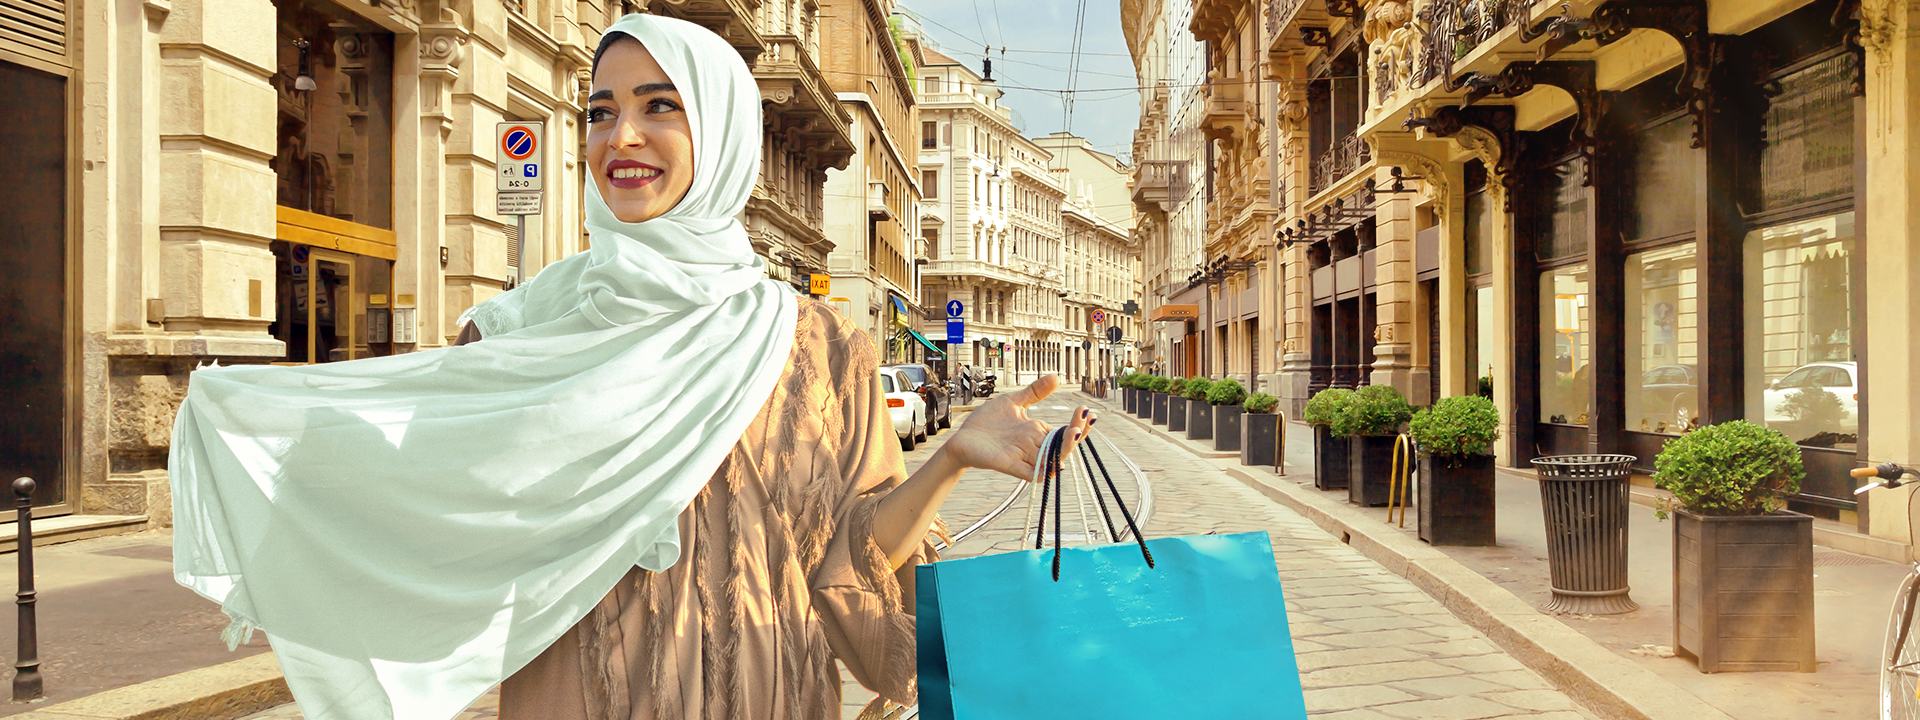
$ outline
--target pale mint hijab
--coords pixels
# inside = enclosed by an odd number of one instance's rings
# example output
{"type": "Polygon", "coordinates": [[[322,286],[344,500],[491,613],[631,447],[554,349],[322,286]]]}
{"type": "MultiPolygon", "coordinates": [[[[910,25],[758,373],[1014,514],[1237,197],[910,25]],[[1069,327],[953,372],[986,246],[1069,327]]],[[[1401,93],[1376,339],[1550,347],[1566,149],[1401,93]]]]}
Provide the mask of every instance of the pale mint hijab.
{"type": "Polygon", "coordinates": [[[636,224],[615,219],[591,180],[584,186],[591,251],[551,265],[530,282],[470,311],[486,339],[467,346],[348,362],[300,367],[232,366],[196,370],[177,419],[169,465],[174,496],[176,581],[217,602],[234,621],[225,636],[234,644],[255,628],[265,631],[303,713],[316,720],[446,719],[530,661],[585,615],[632,566],[663,570],[679,558],[677,520],[766,402],[791,350],[798,307],[791,289],[769,280],[738,220],[758,174],[762,122],[757,86],[736,50],[700,26],[656,16],[630,15],[608,30],[630,34],[648,48],[686,99],[695,151],[693,184],[684,200],[662,218],[636,224]]]}

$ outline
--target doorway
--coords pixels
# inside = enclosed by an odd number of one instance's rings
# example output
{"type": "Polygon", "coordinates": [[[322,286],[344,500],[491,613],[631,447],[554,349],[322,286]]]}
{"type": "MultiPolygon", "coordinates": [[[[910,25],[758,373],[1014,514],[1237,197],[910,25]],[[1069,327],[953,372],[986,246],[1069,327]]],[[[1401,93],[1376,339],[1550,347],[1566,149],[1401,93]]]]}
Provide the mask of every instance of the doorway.
{"type": "Polygon", "coordinates": [[[358,298],[365,292],[355,255],[282,241],[272,243],[278,273],[278,300],[274,336],[287,345],[285,362],[298,364],[357,359],[364,344],[358,320],[361,315],[358,298]]]}
{"type": "Polygon", "coordinates": [[[0,248],[5,248],[13,273],[0,287],[0,306],[7,309],[7,320],[0,328],[0,414],[0,478],[31,477],[38,483],[32,505],[56,513],[70,510],[72,471],[69,460],[70,391],[80,390],[73,381],[69,328],[68,195],[68,77],[0,60],[0,86],[8,89],[9,121],[0,124],[0,145],[11,153],[8,182],[0,183],[0,207],[7,208],[8,222],[0,223],[0,248]]]}

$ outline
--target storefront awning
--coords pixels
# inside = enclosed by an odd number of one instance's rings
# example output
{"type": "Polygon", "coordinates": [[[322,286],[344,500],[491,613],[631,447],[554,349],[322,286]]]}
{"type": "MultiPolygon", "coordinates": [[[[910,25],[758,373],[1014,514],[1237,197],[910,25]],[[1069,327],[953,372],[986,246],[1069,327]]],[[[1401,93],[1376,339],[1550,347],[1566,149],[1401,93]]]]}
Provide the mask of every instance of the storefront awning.
{"type": "Polygon", "coordinates": [[[1148,319],[1152,321],[1199,319],[1199,308],[1197,304],[1165,304],[1156,307],[1148,319]]]}
{"type": "Polygon", "coordinates": [[[945,354],[922,334],[910,328],[905,331],[929,352],[931,357],[932,356],[945,358],[945,354]]]}

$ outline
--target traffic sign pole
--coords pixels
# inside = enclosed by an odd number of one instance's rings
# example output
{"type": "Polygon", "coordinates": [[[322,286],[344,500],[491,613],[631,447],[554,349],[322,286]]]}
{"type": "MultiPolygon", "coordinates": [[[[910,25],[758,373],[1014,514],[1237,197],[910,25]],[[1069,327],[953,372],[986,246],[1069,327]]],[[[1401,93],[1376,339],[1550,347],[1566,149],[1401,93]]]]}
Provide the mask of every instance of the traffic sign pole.
{"type": "Polygon", "coordinates": [[[525,259],[524,255],[526,226],[526,214],[516,215],[518,228],[515,239],[516,245],[516,257],[520,258],[516,266],[516,274],[515,287],[521,286],[525,281],[525,259]]]}

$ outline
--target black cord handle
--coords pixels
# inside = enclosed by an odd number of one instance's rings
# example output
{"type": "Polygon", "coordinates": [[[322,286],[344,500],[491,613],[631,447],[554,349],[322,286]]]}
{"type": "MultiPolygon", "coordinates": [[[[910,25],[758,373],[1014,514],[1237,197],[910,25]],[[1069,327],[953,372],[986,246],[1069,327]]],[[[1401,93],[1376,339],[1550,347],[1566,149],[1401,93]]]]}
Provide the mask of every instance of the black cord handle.
{"type": "MultiPolygon", "coordinates": [[[[1056,583],[1059,578],[1062,549],[1061,537],[1064,477],[1055,478],[1062,473],[1063,463],[1061,457],[1065,440],[1065,427],[1050,433],[1045,445],[1041,463],[1042,483],[1040,517],[1035,539],[1035,549],[1043,549],[1046,526],[1047,504],[1051,499],[1054,516],[1054,527],[1052,573],[1056,583]]],[[[1079,447],[1084,462],[1089,457],[1099,473],[1142,553],[1148,568],[1155,568],[1155,562],[1131,512],[1118,492],[1117,487],[1098,452],[1090,443],[1082,443],[1079,447]]],[[[1110,533],[1109,538],[1117,535],[1105,502],[1099,481],[1092,481],[1091,485],[1110,533]]]]}

